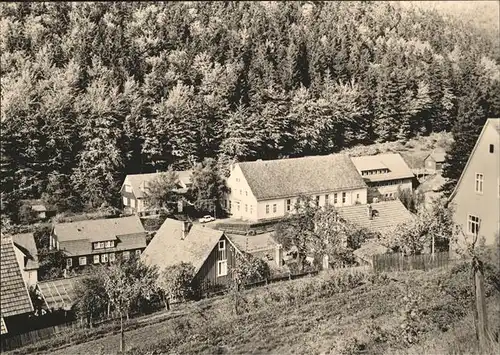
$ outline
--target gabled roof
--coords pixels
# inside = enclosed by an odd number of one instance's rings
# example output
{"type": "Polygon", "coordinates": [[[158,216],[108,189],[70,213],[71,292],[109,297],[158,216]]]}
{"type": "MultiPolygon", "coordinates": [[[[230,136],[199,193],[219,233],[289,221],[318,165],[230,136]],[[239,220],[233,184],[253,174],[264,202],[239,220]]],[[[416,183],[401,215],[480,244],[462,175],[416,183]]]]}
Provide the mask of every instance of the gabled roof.
{"type": "MultiPolygon", "coordinates": [[[[131,174],[126,176],[126,180],[130,182],[133,192],[136,198],[143,198],[144,196],[141,186],[144,183],[148,183],[154,180],[160,176],[163,172],[156,173],[136,174],[131,174]]],[[[174,171],[177,175],[179,180],[183,185],[187,185],[191,183],[192,170],[188,170],[184,171],[174,171]]]]}
{"type": "Polygon", "coordinates": [[[387,253],[390,249],[374,241],[370,240],[362,245],[359,249],[354,250],[353,254],[359,258],[365,261],[371,262],[374,255],[378,255],[387,253]]]}
{"type": "Polygon", "coordinates": [[[8,317],[31,312],[34,310],[28,291],[22,277],[20,267],[17,261],[12,240],[10,237],[4,237],[2,234],[1,241],[0,266],[0,309],[1,317],[8,317]]]}
{"type": "Polygon", "coordinates": [[[355,205],[336,208],[341,216],[347,220],[361,227],[363,227],[373,232],[379,232],[382,234],[389,233],[397,226],[412,219],[412,215],[399,200],[394,200],[390,201],[384,201],[371,204],[373,215],[372,219],[369,218],[368,209],[368,205],[355,205]]]}
{"type": "Polygon", "coordinates": [[[48,309],[62,309],[69,310],[77,301],[75,289],[75,283],[82,277],[73,277],[71,278],[67,278],[40,282],[37,284],[48,309]]]}
{"type": "Polygon", "coordinates": [[[39,268],[38,256],[37,255],[38,253],[33,233],[25,233],[21,234],[13,235],[12,237],[14,244],[26,257],[25,264],[23,266],[25,270],[34,270],[39,268]]]}
{"type": "Polygon", "coordinates": [[[431,157],[435,162],[441,163],[445,161],[446,155],[446,151],[443,149],[439,148],[434,150],[425,158],[431,157]]]}
{"type": "Polygon", "coordinates": [[[193,264],[197,272],[201,267],[211,252],[218,242],[223,237],[224,232],[198,225],[192,226],[187,235],[183,238],[183,228],[184,222],[167,218],[155,235],[147,247],[141,255],[141,260],[148,265],[157,265],[160,270],[179,263],[184,262],[193,264]]]}
{"type": "Polygon", "coordinates": [[[474,157],[475,153],[484,133],[489,126],[493,127],[496,132],[500,135],[500,118],[490,118],[486,120],[486,121],[477,140],[473,149],[470,155],[459,179],[453,191],[448,200],[448,201],[452,201],[456,194],[460,185],[473,157],[474,157]]]}
{"type": "Polygon", "coordinates": [[[103,219],[79,221],[75,222],[55,224],[54,231],[57,236],[59,242],[79,240],[98,241],[111,240],[115,240],[118,236],[139,233],[146,233],[138,216],[133,215],[127,217],[103,219]]]}
{"type": "Polygon", "coordinates": [[[320,194],[326,192],[366,188],[366,185],[347,155],[343,154],[333,154],[331,155],[260,161],[238,163],[254,196],[258,200],[265,200],[278,198],[293,197],[300,195],[320,194]]]}
{"type": "Polygon", "coordinates": [[[399,153],[389,153],[385,154],[381,154],[368,156],[351,157],[352,161],[360,175],[363,171],[388,168],[390,172],[386,173],[362,176],[367,180],[372,182],[406,178],[412,178],[414,175],[412,171],[399,153]]]}
{"type": "Polygon", "coordinates": [[[0,335],[3,335],[8,333],[8,331],[3,317],[0,317],[1,326],[0,331],[0,335]]]}

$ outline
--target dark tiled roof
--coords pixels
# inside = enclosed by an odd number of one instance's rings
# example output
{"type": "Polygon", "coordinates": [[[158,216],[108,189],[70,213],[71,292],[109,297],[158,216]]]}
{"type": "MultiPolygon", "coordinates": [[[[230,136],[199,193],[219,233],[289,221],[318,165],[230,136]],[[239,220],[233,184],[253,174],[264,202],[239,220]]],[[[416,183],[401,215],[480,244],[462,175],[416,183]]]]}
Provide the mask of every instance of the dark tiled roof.
{"type": "Polygon", "coordinates": [[[0,276],[1,274],[0,282],[1,286],[0,291],[1,300],[0,307],[1,317],[7,317],[32,312],[34,309],[29,294],[22,277],[20,267],[17,261],[12,240],[11,238],[2,236],[1,241],[0,276]]]}
{"type": "MultiPolygon", "coordinates": [[[[126,178],[130,183],[132,187],[133,192],[136,198],[140,198],[144,197],[143,192],[140,187],[144,182],[147,183],[157,178],[162,172],[157,173],[135,174],[127,175],[126,178]]],[[[177,175],[180,182],[185,185],[188,185],[191,181],[192,170],[188,170],[184,171],[174,171],[177,175]]]]}
{"type": "Polygon", "coordinates": [[[46,304],[49,309],[64,309],[69,310],[76,303],[77,299],[75,291],[75,284],[81,277],[72,277],[74,278],[69,278],[39,282],[38,287],[46,304]]]}
{"type": "Polygon", "coordinates": [[[332,155],[260,161],[238,163],[253,193],[257,200],[291,197],[303,194],[307,195],[311,194],[360,188],[366,188],[366,185],[348,156],[344,154],[332,154],[332,155]]]}
{"type": "Polygon", "coordinates": [[[39,268],[38,255],[36,244],[34,238],[33,233],[24,233],[11,236],[16,247],[18,247],[26,256],[24,268],[26,270],[33,270],[39,268]]]}
{"type": "Polygon", "coordinates": [[[399,153],[389,153],[385,154],[381,154],[369,156],[365,156],[353,157],[351,158],[360,175],[362,171],[387,168],[391,172],[382,174],[368,175],[362,177],[368,181],[384,181],[394,179],[411,178],[415,175],[413,173],[405,161],[399,153]]]}
{"type": "Polygon", "coordinates": [[[192,263],[198,271],[201,267],[217,243],[223,237],[224,232],[197,225],[192,226],[185,238],[182,238],[184,222],[167,218],[142,254],[141,259],[148,265],[157,265],[160,270],[181,262],[192,263]]]}
{"type": "Polygon", "coordinates": [[[75,240],[86,240],[93,241],[114,240],[117,236],[138,233],[145,233],[145,231],[139,218],[140,217],[134,215],[126,217],[92,220],[88,220],[66,223],[55,224],[54,232],[57,236],[59,242],[75,240]]]}
{"type": "Polygon", "coordinates": [[[347,220],[360,226],[368,229],[374,232],[379,232],[383,234],[389,233],[397,226],[402,223],[409,221],[412,217],[412,215],[399,200],[394,200],[392,201],[385,201],[371,204],[373,210],[375,215],[372,219],[369,218],[367,205],[357,205],[341,207],[338,208],[339,213],[347,220]]]}

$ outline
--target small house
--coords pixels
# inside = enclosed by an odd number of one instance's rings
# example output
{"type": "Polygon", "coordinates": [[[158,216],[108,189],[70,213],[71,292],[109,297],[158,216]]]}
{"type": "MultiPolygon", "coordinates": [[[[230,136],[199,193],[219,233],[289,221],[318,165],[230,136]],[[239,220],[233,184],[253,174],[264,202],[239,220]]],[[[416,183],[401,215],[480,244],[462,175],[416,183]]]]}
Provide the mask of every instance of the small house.
{"type": "Polygon", "coordinates": [[[223,231],[218,231],[202,225],[193,225],[189,222],[167,218],[141,256],[141,260],[147,265],[155,265],[159,268],[160,272],[166,268],[183,262],[192,264],[195,268],[195,274],[193,282],[205,289],[225,287],[231,280],[231,270],[236,263],[236,254],[241,253],[235,245],[228,239],[223,231]]]}
{"type": "Polygon", "coordinates": [[[66,257],[66,268],[84,267],[87,265],[114,262],[118,255],[127,260],[132,253],[139,256],[146,247],[146,232],[138,216],[133,216],[105,219],[78,221],[69,223],[59,223],[54,226],[50,239],[50,245],[52,249],[62,250],[66,257]]]}
{"type": "Polygon", "coordinates": [[[435,149],[425,158],[424,162],[426,171],[432,174],[441,173],[446,156],[446,153],[444,149],[435,149]]]}
{"type": "MultiPolygon", "coordinates": [[[[158,214],[160,212],[153,208],[148,207],[145,198],[146,193],[149,184],[160,176],[161,172],[156,173],[138,174],[131,174],[126,176],[121,188],[121,194],[123,202],[123,206],[125,211],[141,216],[158,214]]],[[[192,170],[187,170],[185,171],[176,171],[178,179],[178,184],[177,193],[181,194],[185,194],[192,185],[191,177],[192,175],[192,170]]]]}
{"type": "Polygon", "coordinates": [[[39,266],[38,257],[38,253],[33,233],[25,233],[21,234],[13,235],[12,238],[14,245],[14,249],[16,257],[21,269],[21,273],[25,283],[26,283],[27,287],[35,286],[38,280],[38,272],[39,266]]]}

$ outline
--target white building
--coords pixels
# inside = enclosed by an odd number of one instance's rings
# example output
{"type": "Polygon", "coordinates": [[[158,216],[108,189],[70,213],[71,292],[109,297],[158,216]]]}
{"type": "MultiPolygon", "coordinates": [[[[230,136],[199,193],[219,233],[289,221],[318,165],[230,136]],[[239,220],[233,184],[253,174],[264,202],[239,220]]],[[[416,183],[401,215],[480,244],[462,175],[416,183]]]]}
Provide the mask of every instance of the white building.
{"type": "Polygon", "coordinates": [[[239,218],[244,220],[255,221],[278,218],[282,217],[293,210],[297,198],[301,195],[311,196],[319,206],[330,204],[338,207],[359,204],[367,204],[367,186],[348,156],[343,154],[335,154],[331,155],[262,161],[246,162],[238,163],[232,166],[230,177],[226,180],[230,191],[224,204],[233,218],[239,218]]]}

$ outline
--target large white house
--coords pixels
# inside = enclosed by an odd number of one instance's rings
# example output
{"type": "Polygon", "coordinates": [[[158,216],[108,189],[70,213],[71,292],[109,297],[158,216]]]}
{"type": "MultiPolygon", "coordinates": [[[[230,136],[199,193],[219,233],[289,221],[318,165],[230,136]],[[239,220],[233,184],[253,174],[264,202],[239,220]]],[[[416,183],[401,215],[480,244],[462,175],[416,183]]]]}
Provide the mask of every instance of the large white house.
{"type": "Polygon", "coordinates": [[[331,155],[261,161],[245,162],[234,164],[227,182],[230,191],[225,202],[226,207],[233,218],[240,218],[244,220],[255,221],[282,217],[293,211],[296,200],[301,195],[311,196],[319,206],[330,204],[338,207],[359,204],[367,204],[367,185],[348,156],[343,154],[333,154],[331,155]]]}

